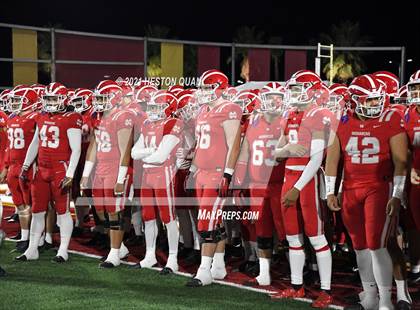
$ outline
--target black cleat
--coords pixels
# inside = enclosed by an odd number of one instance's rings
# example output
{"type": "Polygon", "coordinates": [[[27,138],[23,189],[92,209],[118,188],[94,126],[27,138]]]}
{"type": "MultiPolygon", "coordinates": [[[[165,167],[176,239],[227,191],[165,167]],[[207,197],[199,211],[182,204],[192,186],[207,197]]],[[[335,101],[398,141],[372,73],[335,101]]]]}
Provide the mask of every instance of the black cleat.
{"type": "Polygon", "coordinates": [[[57,256],[59,255],[55,256],[52,260],[52,262],[59,263],[59,264],[64,263],[67,261],[61,256],[57,256]]]}
{"type": "Polygon", "coordinates": [[[47,251],[54,248],[54,245],[46,241],[44,241],[44,244],[40,247],[38,247],[39,251],[42,252],[47,251]]]}
{"type": "Polygon", "coordinates": [[[359,303],[356,304],[344,307],[344,310],[365,310],[365,308],[359,303]]]}
{"type": "Polygon", "coordinates": [[[164,267],[159,273],[161,275],[166,275],[173,274],[173,270],[172,269],[168,267],[164,267]]]}
{"type": "Polygon", "coordinates": [[[99,266],[99,268],[110,269],[115,267],[111,262],[106,261],[102,262],[99,266]]]}
{"type": "Polygon", "coordinates": [[[17,241],[21,240],[21,232],[18,232],[17,235],[11,237],[10,239],[13,240],[17,241]]]}
{"type": "Polygon", "coordinates": [[[25,240],[27,241],[18,241],[16,244],[16,251],[20,253],[24,253],[27,249],[29,245],[29,240],[25,240]]]}
{"type": "Polygon", "coordinates": [[[410,310],[412,309],[412,305],[406,301],[402,300],[401,300],[397,302],[395,309],[398,310],[410,310]]]}
{"type": "Polygon", "coordinates": [[[5,270],[0,267],[0,277],[4,277],[6,274],[5,270]]]}
{"type": "Polygon", "coordinates": [[[129,268],[132,269],[141,269],[142,268],[140,264],[141,263],[138,263],[134,265],[130,265],[129,268]]]}
{"type": "Polygon", "coordinates": [[[9,223],[19,223],[19,215],[16,213],[12,215],[7,221],[9,223]]]}
{"type": "Polygon", "coordinates": [[[17,261],[24,262],[28,261],[27,257],[25,256],[27,255],[22,254],[22,255],[15,257],[15,259],[13,260],[17,261]]]}
{"type": "Polygon", "coordinates": [[[188,287],[202,287],[203,285],[201,281],[197,278],[193,278],[187,282],[186,285],[188,287]]]}
{"type": "Polygon", "coordinates": [[[99,260],[102,262],[105,262],[107,258],[107,254],[106,256],[102,256],[99,260]]]}

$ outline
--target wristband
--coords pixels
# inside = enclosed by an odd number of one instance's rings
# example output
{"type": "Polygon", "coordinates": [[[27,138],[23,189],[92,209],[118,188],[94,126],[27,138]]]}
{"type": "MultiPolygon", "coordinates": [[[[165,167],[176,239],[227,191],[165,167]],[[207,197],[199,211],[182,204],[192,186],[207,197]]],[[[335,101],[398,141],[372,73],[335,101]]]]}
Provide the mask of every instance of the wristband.
{"type": "Polygon", "coordinates": [[[86,161],[85,163],[83,172],[82,177],[89,177],[92,171],[94,166],[94,162],[90,161],[86,161]]]}
{"type": "Polygon", "coordinates": [[[231,178],[232,174],[233,176],[234,170],[235,169],[229,168],[225,168],[224,173],[225,174],[229,174],[231,178]]]}
{"type": "Polygon", "coordinates": [[[333,195],[335,192],[336,176],[327,176],[326,174],[325,178],[326,190],[326,195],[333,195]]]}
{"type": "Polygon", "coordinates": [[[117,183],[122,184],[124,183],[126,175],[128,171],[128,167],[126,166],[119,166],[118,176],[117,179],[117,183]]]}
{"type": "Polygon", "coordinates": [[[394,176],[393,181],[393,188],[392,197],[402,200],[403,196],[404,189],[406,178],[406,176],[394,176]]]}

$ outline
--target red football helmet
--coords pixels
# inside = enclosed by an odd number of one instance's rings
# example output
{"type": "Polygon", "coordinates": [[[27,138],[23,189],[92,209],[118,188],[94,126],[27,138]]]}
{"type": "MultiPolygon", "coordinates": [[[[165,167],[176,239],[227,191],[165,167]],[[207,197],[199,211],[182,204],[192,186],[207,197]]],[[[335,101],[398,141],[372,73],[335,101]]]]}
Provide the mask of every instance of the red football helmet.
{"type": "Polygon", "coordinates": [[[222,98],[229,101],[233,101],[233,99],[237,96],[238,92],[238,91],[235,87],[231,86],[230,86],[225,89],[225,90],[222,94],[222,98]]]}
{"type": "Polygon", "coordinates": [[[151,101],[147,103],[147,108],[146,113],[150,121],[155,121],[167,118],[171,116],[177,109],[177,99],[174,94],[166,90],[160,90],[152,95],[151,101]]]}
{"type": "Polygon", "coordinates": [[[150,84],[145,84],[147,85],[136,86],[134,92],[135,90],[135,98],[138,103],[143,103],[150,101],[151,98],[153,93],[157,92],[158,90],[156,87],[150,84]]]}
{"type": "Polygon", "coordinates": [[[400,87],[394,99],[394,102],[397,104],[404,104],[404,105],[408,104],[408,90],[407,85],[402,85],[404,86],[400,87]]]}
{"type": "Polygon", "coordinates": [[[9,95],[12,90],[10,89],[4,89],[0,94],[0,110],[4,111],[8,111],[8,105],[9,95]]]}
{"type": "Polygon", "coordinates": [[[292,76],[286,84],[286,97],[285,99],[287,104],[293,106],[304,106],[312,102],[318,89],[319,89],[322,82],[319,76],[315,73],[309,70],[300,70],[295,73],[292,76]]]}
{"type": "Polygon", "coordinates": [[[199,106],[196,102],[193,89],[188,89],[182,91],[178,93],[177,100],[178,98],[177,114],[186,122],[195,117],[197,112],[199,108],[199,106]]]}
{"type": "Polygon", "coordinates": [[[412,74],[408,83],[407,84],[407,88],[408,92],[407,93],[408,103],[413,104],[419,105],[420,103],[420,70],[417,70],[416,72],[412,74]]]}
{"type": "Polygon", "coordinates": [[[351,102],[354,107],[354,111],[359,115],[368,118],[375,118],[380,117],[384,109],[386,96],[385,88],[381,82],[372,75],[367,74],[355,78],[349,87],[349,90],[351,102]]]}
{"type": "Polygon", "coordinates": [[[29,110],[34,110],[37,108],[38,100],[38,96],[36,92],[29,86],[25,85],[19,85],[14,88],[8,95],[8,109],[13,113],[17,113],[29,110]]]}
{"type": "Polygon", "coordinates": [[[286,90],[280,83],[276,82],[268,82],[260,91],[260,96],[262,100],[261,109],[261,110],[265,111],[269,111],[273,112],[279,109],[283,105],[283,101],[285,96],[286,90]]]}
{"type": "Polygon", "coordinates": [[[96,112],[101,112],[109,110],[120,103],[122,98],[122,90],[120,86],[114,81],[110,80],[104,80],[99,83],[95,89],[93,94],[93,98],[92,102],[93,108],[96,112]]]}
{"type": "Polygon", "coordinates": [[[392,97],[395,97],[398,91],[399,87],[399,81],[398,77],[394,74],[390,72],[386,71],[378,71],[373,74],[373,76],[377,79],[381,81],[385,84],[386,88],[385,90],[388,95],[392,97]]]}
{"type": "Polygon", "coordinates": [[[184,90],[183,86],[176,84],[177,85],[173,85],[168,88],[168,91],[172,93],[176,96],[178,96],[178,94],[184,90]]]}
{"type": "Polygon", "coordinates": [[[222,96],[223,92],[227,89],[229,85],[227,76],[223,73],[217,70],[208,70],[203,73],[200,78],[198,87],[197,96],[198,100],[200,104],[207,104],[212,102],[216,100],[222,96]]]}
{"type": "Polygon", "coordinates": [[[61,112],[66,110],[68,89],[60,83],[56,82],[53,82],[46,86],[44,93],[42,96],[42,109],[46,112],[52,113],[61,112]]]}
{"type": "Polygon", "coordinates": [[[329,88],[330,93],[329,100],[326,106],[330,111],[334,113],[340,110],[344,110],[349,101],[349,97],[348,88],[346,85],[337,83],[333,83],[329,88]]]}
{"type": "Polygon", "coordinates": [[[82,113],[88,110],[92,107],[92,97],[93,93],[91,90],[83,88],[77,88],[74,92],[74,96],[70,97],[68,105],[73,106],[75,112],[82,113]]]}
{"type": "Polygon", "coordinates": [[[233,102],[237,104],[241,107],[242,110],[244,115],[248,115],[252,113],[253,111],[261,108],[261,100],[259,96],[259,90],[255,89],[251,90],[246,90],[239,92],[237,96],[233,99],[233,102]]]}

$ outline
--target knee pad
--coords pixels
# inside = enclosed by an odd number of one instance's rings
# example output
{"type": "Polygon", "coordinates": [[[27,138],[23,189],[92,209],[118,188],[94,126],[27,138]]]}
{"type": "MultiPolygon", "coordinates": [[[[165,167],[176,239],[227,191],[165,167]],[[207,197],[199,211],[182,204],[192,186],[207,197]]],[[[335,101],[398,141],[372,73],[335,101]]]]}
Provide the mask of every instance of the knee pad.
{"type": "Polygon", "coordinates": [[[273,248],[273,238],[259,237],[257,235],[257,243],[258,249],[264,250],[268,250],[273,248]]]}
{"type": "Polygon", "coordinates": [[[200,235],[203,243],[217,243],[222,240],[223,240],[222,237],[220,229],[215,229],[217,230],[209,231],[203,231],[199,232],[200,235]]]}
{"type": "Polygon", "coordinates": [[[109,214],[109,225],[111,230],[123,230],[124,224],[124,219],[120,212],[116,213],[109,214]]]}
{"type": "Polygon", "coordinates": [[[309,240],[312,246],[316,252],[319,252],[327,249],[328,247],[328,243],[325,237],[325,235],[318,235],[320,236],[309,237],[309,240]]]}
{"type": "Polygon", "coordinates": [[[289,244],[289,249],[296,250],[303,250],[304,241],[302,233],[297,235],[287,235],[286,238],[289,244]]]}

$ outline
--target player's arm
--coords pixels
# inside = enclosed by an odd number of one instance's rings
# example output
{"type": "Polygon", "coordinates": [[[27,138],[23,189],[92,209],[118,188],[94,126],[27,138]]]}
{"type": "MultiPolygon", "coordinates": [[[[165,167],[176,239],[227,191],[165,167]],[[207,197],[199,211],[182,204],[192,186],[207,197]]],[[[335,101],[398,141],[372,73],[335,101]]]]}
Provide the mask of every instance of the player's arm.
{"type": "Polygon", "coordinates": [[[249,147],[249,143],[247,138],[244,138],[244,139],[242,143],[240,153],[236,164],[234,176],[234,185],[239,188],[243,185],[246,175],[248,165],[250,149],[249,147]]]}
{"type": "Polygon", "coordinates": [[[27,180],[27,173],[29,169],[29,168],[35,160],[37,156],[39,145],[39,133],[38,126],[36,126],[34,135],[32,140],[28,148],[25,158],[20,177],[24,180],[27,180]]]}
{"type": "Polygon", "coordinates": [[[117,132],[118,146],[120,154],[119,168],[118,170],[117,183],[114,189],[115,195],[119,195],[123,194],[123,185],[127,174],[131,156],[131,150],[133,142],[133,135],[132,128],[122,128],[117,132]]]}
{"type": "MultiPolygon", "coordinates": [[[[335,189],[337,176],[337,172],[341,154],[339,137],[334,134],[330,139],[330,143],[327,152],[325,168],[325,179],[326,189],[327,203],[329,208],[333,211],[337,211],[341,209],[339,205],[337,197],[335,195],[335,189]]],[[[339,187],[342,188],[342,182],[339,187]]]]}
{"type": "Polygon", "coordinates": [[[82,189],[86,189],[88,184],[88,180],[94,167],[96,161],[97,145],[95,135],[94,133],[90,135],[89,140],[89,144],[83,171],[82,176],[80,187],[82,189]]]}
{"type": "Polygon", "coordinates": [[[152,164],[159,165],[164,163],[168,158],[171,153],[178,144],[179,144],[180,140],[176,135],[170,134],[166,134],[168,135],[164,135],[159,145],[155,151],[151,154],[143,159],[143,162],[148,164],[152,164]]]}
{"type": "Polygon", "coordinates": [[[228,149],[223,177],[219,185],[218,192],[220,197],[227,197],[228,193],[229,185],[233,175],[235,166],[238,159],[240,153],[241,133],[240,124],[240,120],[233,119],[224,121],[222,125],[224,130],[226,142],[228,149]]]}
{"type": "Polygon", "coordinates": [[[402,199],[403,199],[404,190],[407,172],[408,152],[408,140],[405,131],[397,134],[390,138],[390,146],[391,154],[394,166],[393,188],[392,197],[388,203],[387,208],[387,214],[390,216],[394,216],[398,214],[402,199]]]}
{"type": "Polygon", "coordinates": [[[141,132],[140,136],[131,150],[131,157],[135,160],[140,160],[150,155],[154,152],[154,148],[146,148],[144,138],[143,132],[142,134],[141,132]]]}
{"type": "Polygon", "coordinates": [[[4,183],[6,179],[6,177],[8,173],[8,169],[10,161],[10,150],[8,145],[5,150],[5,153],[4,166],[0,174],[0,183],[4,183]]]}
{"type": "Polygon", "coordinates": [[[289,143],[289,142],[286,135],[285,135],[283,129],[274,152],[274,156],[277,161],[282,161],[292,156],[301,157],[306,154],[307,151],[306,148],[299,144],[295,144],[289,143]]]}
{"type": "Polygon", "coordinates": [[[69,128],[67,131],[67,136],[71,152],[68,168],[67,168],[65,177],[61,183],[61,188],[70,188],[72,185],[73,177],[79,161],[81,153],[82,134],[82,130],[79,128],[69,128]]]}
{"type": "Polygon", "coordinates": [[[283,198],[283,202],[286,206],[292,204],[296,202],[299,196],[300,191],[311,181],[318,171],[322,163],[323,156],[323,152],[325,147],[325,136],[323,131],[317,131],[313,133],[311,142],[310,151],[310,159],[308,163],[305,167],[300,177],[293,187],[283,198]]]}

